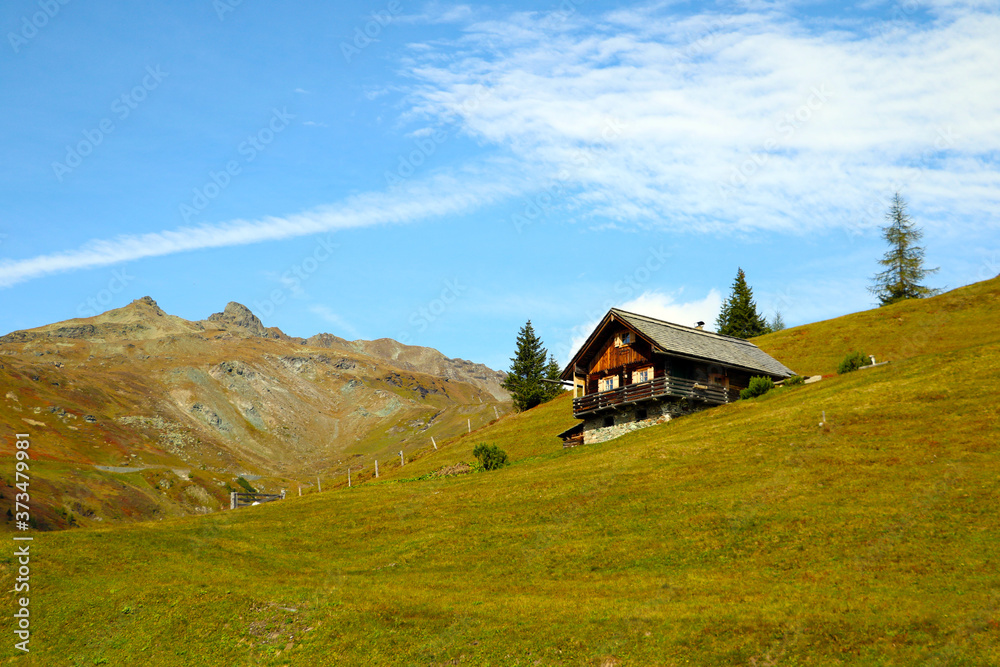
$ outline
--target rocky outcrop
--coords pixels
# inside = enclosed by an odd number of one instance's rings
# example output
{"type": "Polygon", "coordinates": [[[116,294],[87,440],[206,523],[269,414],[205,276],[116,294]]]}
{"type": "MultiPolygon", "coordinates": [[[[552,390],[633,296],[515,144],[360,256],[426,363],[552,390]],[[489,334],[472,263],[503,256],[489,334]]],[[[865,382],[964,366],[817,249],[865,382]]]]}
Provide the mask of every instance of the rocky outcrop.
{"type": "Polygon", "coordinates": [[[510,400],[509,393],[501,387],[507,375],[500,371],[496,371],[484,365],[457,358],[449,358],[434,348],[406,345],[392,339],[385,338],[372,341],[359,340],[349,341],[327,333],[322,333],[306,339],[305,343],[309,346],[343,350],[385,360],[395,367],[464,382],[485,390],[497,399],[505,401],[510,400]]]}
{"type": "Polygon", "coordinates": [[[258,337],[280,340],[286,340],[291,339],[276,327],[265,327],[259,318],[255,315],[245,306],[236,302],[229,302],[223,312],[213,314],[209,316],[208,321],[220,324],[225,328],[237,328],[258,337]]]}

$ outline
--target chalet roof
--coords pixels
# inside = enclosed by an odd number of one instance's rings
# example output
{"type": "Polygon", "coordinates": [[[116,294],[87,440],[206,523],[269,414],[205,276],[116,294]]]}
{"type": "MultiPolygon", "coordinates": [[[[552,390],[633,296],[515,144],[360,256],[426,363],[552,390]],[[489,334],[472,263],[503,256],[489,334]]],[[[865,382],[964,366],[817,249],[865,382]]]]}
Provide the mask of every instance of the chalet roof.
{"type": "Polygon", "coordinates": [[[680,325],[617,309],[612,308],[570,362],[563,374],[564,379],[572,379],[574,367],[589,358],[598,351],[594,347],[604,341],[600,334],[610,322],[619,321],[652,343],[656,351],[715,362],[728,366],[736,367],[777,377],[786,377],[794,375],[793,371],[776,360],[749,341],[680,325]]]}
{"type": "Polygon", "coordinates": [[[584,422],[582,421],[555,436],[560,438],[565,439],[572,436],[578,435],[583,433],[584,427],[584,422]]]}

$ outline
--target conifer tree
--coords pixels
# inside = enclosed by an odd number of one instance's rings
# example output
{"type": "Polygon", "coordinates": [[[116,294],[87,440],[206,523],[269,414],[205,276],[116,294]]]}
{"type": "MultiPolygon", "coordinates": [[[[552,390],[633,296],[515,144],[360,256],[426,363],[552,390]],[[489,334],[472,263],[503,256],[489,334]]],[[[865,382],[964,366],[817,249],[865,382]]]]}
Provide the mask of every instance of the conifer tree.
{"type": "Polygon", "coordinates": [[[548,353],[535,333],[530,320],[519,331],[515,356],[511,358],[512,364],[502,387],[510,393],[515,407],[519,411],[527,410],[557,395],[549,387],[559,387],[542,381],[543,378],[551,378],[554,371],[557,380],[559,374],[558,367],[553,357],[547,364],[548,353]]]}
{"type": "Polygon", "coordinates": [[[717,319],[716,326],[717,332],[721,334],[746,339],[769,333],[770,330],[764,318],[758,313],[756,305],[753,299],[752,289],[747,285],[744,271],[739,267],[737,276],[733,284],[730,296],[723,302],[722,309],[717,319]]]}
{"type": "Polygon", "coordinates": [[[773,318],[768,322],[768,326],[769,332],[775,332],[780,331],[786,328],[786,325],[783,319],[783,317],[780,311],[775,311],[773,318]]]}
{"type": "Polygon", "coordinates": [[[546,368],[546,379],[550,381],[545,384],[548,396],[546,400],[549,400],[561,394],[563,390],[560,377],[561,373],[561,368],[554,356],[550,353],[548,364],[546,368]]]}
{"type": "Polygon", "coordinates": [[[882,237],[889,244],[890,248],[878,263],[886,269],[873,277],[873,285],[868,289],[878,298],[880,307],[908,299],[929,297],[937,294],[941,291],[920,284],[925,277],[939,269],[923,269],[924,249],[915,245],[923,237],[923,232],[912,221],[906,210],[906,203],[897,191],[886,215],[887,225],[882,228],[882,237]]]}

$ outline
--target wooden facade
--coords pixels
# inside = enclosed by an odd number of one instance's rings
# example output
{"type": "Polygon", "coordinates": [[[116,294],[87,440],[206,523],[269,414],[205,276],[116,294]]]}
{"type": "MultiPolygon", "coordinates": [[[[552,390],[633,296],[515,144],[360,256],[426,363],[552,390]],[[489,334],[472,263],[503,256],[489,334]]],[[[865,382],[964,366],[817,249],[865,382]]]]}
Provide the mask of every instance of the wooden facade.
{"type": "Polygon", "coordinates": [[[706,331],[699,327],[687,327],[612,308],[577,352],[560,377],[565,381],[571,381],[574,387],[573,413],[583,421],[560,435],[567,447],[582,442],[589,444],[617,437],[632,430],[662,423],[704,408],[738,400],[740,390],[747,387],[752,376],[764,375],[778,381],[794,373],[751,342],[706,331]]]}
{"type": "Polygon", "coordinates": [[[574,377],[574,413],[578,418],[638,403],[668,399],[687,399],[715,405],[731,402],[738,399],[740,390],[748,386],[751,373],[710,361],[691,359],[655,350],[652,344],[637,332],[617,322],[602,335],[605,340],[587,367],[577,367],[574,377]]]}

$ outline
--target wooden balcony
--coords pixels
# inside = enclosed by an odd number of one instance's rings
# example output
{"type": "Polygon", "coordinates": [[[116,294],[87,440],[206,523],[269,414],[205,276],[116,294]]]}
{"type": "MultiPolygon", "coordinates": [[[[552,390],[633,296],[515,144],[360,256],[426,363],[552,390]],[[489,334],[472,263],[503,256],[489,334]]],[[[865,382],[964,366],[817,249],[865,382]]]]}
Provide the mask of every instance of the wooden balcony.
{"type": "Polygon", "coordinates": [[[621,388],[587,395],[573,400],[574,416],[578,418],[603,411],[661,398],[685,398],[714,405],[729,403],[738,399],[738,391],[729,389],[719,385],[698,382],[668,375],[645,382],[627,385],[621,388]]]}

